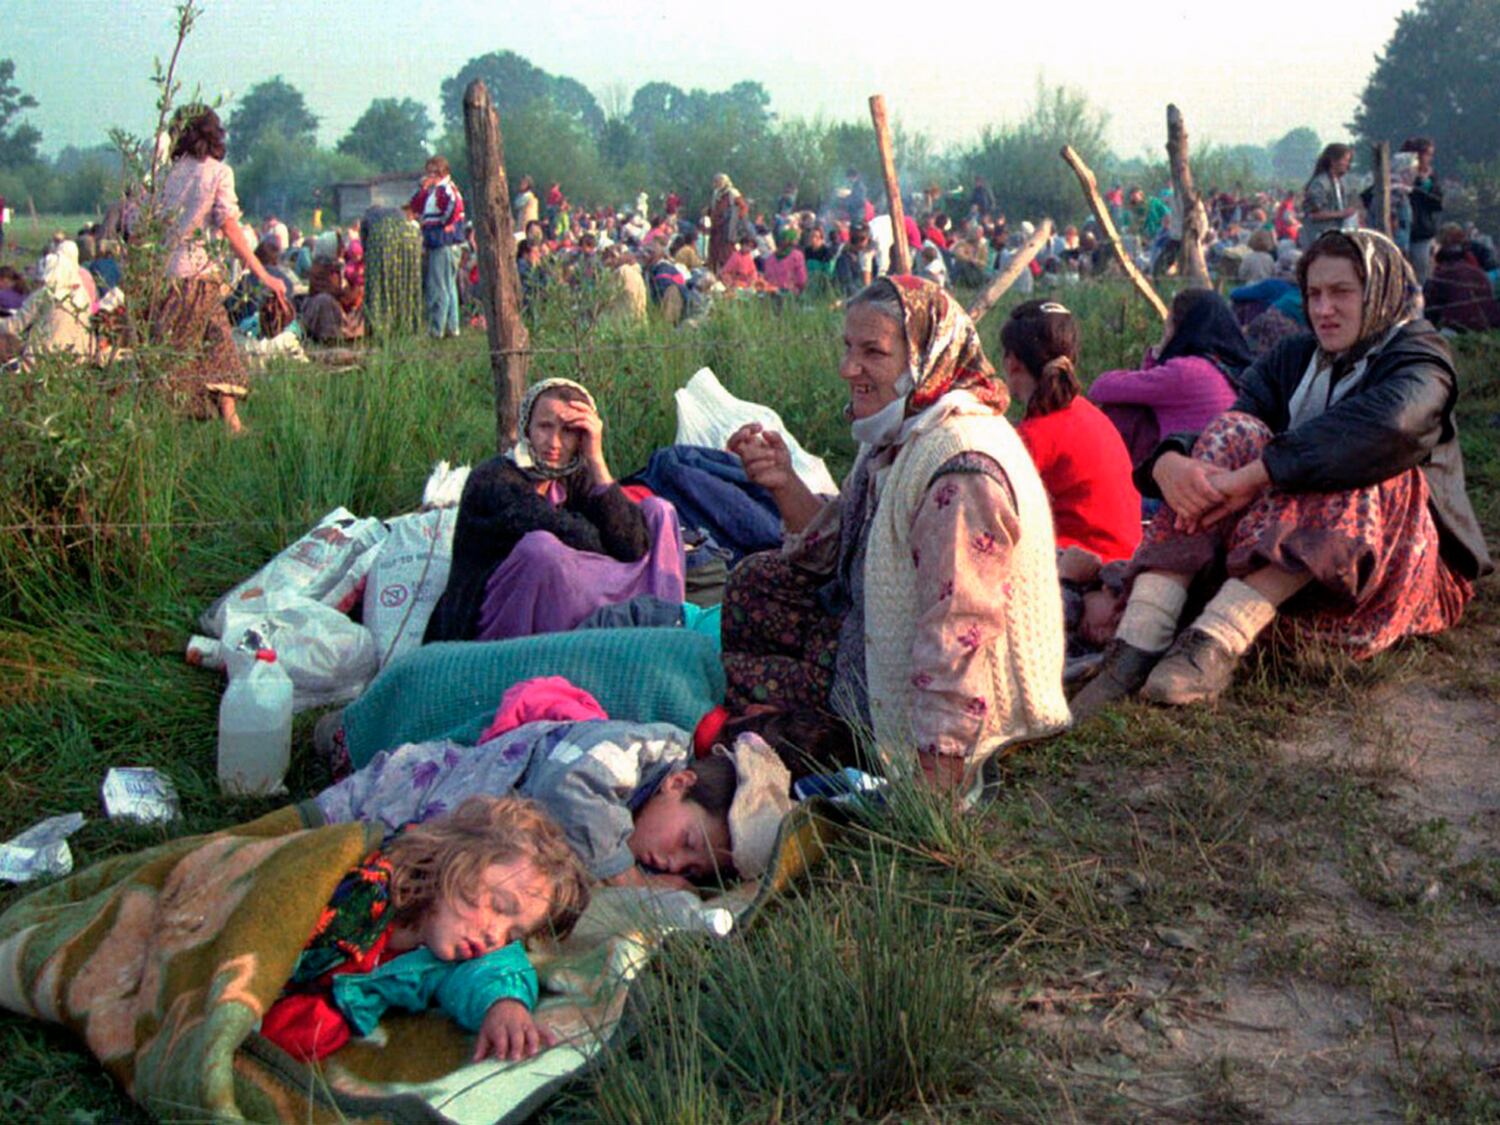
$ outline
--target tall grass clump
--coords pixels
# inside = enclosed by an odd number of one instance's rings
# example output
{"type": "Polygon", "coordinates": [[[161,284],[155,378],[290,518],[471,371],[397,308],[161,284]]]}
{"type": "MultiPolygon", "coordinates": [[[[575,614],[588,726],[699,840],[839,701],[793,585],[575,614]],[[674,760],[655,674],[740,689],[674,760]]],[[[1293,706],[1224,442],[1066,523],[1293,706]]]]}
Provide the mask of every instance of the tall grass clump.
{"type": "Polygon", "coordinates": [[[634,1035],[559,1108],[558,1118],[629,1123],[653,1121],[826,1121],[848,1116],[876,1118],[967,1106],[978,1097],[994,1112],[1018,1112],[1036,1093],[1024,1060],[1004,1041],[1011,1019],[988,1001],[992,969],[968,952],[973,917],[954,896],[940,896],[885,840],[856,830],[836,850],[826,869],[762,913],[742,935],[720,943],[675,938],[632,996],[634,1035]]]}

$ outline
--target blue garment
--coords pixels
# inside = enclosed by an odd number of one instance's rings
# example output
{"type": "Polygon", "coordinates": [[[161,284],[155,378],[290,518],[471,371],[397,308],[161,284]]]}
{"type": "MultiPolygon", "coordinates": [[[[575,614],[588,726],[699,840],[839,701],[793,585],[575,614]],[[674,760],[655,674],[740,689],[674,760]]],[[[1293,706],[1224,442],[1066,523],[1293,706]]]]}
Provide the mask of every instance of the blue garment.
{"type": "Polygon", "coordinates": [[[97,258],[90,261],[86,267],[94,276],[98,287],[101,294],[120,285],[122,273],[119,262],[112,258],[97,258]]]}
{"type": "Polygon", "coordinates": [[[457,289],[457,270],[461,249],[458,245],[448,245],[424,251],[424,295],[429,333],[434,336],[449,334],[457,335],[459,331],[459,301],[457,289]]]}
{"type": "Polygon", "coordinates": [[[332,1000],[357,1036],[367,1036],[377,1027],[382,1016],[391,1006],[418,1013],[436,1005],[468,1032],[478,1031],[490,1007],[501,999],[514,999],[533,1011],[539,995],[538,979],[521,942],[514,942],[483,956],[463,961],[442,961],[424,946],[396,957],[368,973],[344,973],[332,977],[332,1000]]]}
{"type": "Polygon", "coordinates": [[[1235,288],[1230,291],[1229,297],[1232,302],[1252,302],[1271,304],[1287,292],[1297,288],[1295,283],[1285,279],[1273,277],[1235,288]]]}
{"type": "Polygon", "coordinates": [[[1277,310],[1300,325],[1307,326],[1308,322],[1303,305],[1302,295],[1299,288],[1293,286],[1289,291],[1272,301],[1271,307],[1277,310]]]}
{"type": "Polygon", "coordinates": [[[646,468],[631,477],[627,483],[643,484],[676,507],[683,526],[702,528],[731,555],[730,566],[746,555],[780,546],[783,534],[779,512],[769,492],[749,482],[739,458],[727,452],[696,446],[674,445],[654,451],[646,468]]]}

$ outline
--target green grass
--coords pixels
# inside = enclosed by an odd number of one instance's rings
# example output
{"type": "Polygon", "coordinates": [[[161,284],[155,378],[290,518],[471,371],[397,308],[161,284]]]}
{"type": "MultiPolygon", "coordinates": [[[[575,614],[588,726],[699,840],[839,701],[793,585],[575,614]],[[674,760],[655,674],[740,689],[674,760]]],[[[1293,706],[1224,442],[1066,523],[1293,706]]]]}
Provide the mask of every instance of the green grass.
{"type": "MultiPolygon", "coordinates": [[[[557,1121],[1103,1120],[1153,1116],[1148,1056],[1125,1054],[1111,1035],[1123,1023],[1159,1029],[1213,1007],[1240,977],[1340,988],[1401,1028],[1441,997],[1463,1042],[1406,1033],[1383,1077],[1393,1106],[1414,1121],[1481,1118],[1495,1107],[1496,1084],[1480,1050],[1495,1030],[1495,966],[1464,967],[1441,950],[1454,925],[1490,925],[1498,887],[1494,857],[1456,852],[1456,825],[1395,810],[1396,762],[1289,761],[1276,746],[1308,725],[1342,723],[1353,740],[1390,736],[1365,701],[1392,684],[1430,683],[1453,699],[1500,699],[1500,676],[1487,658],[1500,634],[1500,599],[1486,582],[1463,627],[1357,666],[1323,652],[1270,649],[1254,657],[1221,706],[1178,713],[1132,707],[1008,759],[995,800],[965,819],[913,798],[849,836],[815,878],[730,943],[675,942],[642,981],[630,1011],[635,1034],[546,1112],[557,1121]],[[1327,917],[1318,871],[1331,871],[1386,932],[1327,917]],[[1443,887],[1435,902],[1411,901],[1407,883],[1431,873],[1443,887]]],[[[81,808],[91,821],[72,841],[79,865],[159,839],[163,830],[115,828],[99,816],[98,787],[109,765],[152,764],[171,775],[183,796],[183,831],[201,831],[255,816],[266,804],[220,797],[213,776],[218,678],[185,665],[181,653],[201,609],[335,505],[382,516],[412,509],[433,461],[479,461],[495,448],[490,377],[479,333],[454,342],[409,341],[371,350],[358,372],[282,367],[258,381],[241,439],[172,416],[132,372],[53,371],[0,385],[0,789],[0,839],[45,816],[81,808]]],[[[611,465],[623,474],[673,437],[672,392],[706,364],[737,394],[776,406],[802,442],[841,476],[854,453],[841,412],[837,314],[822,306],[773,311],[760,301],[728,308],[697,330],[578,328],[568,308],[545,309],[530,374],[579,377],[600,397],[611,465]]],[[[0,1120],[143,1120],[96,1065],[63,1034],[0,1015],[0,1120]]],[[[1465,385],[1460,414],[1471,492],[1493,543],[1500,540],[1500,340],[1458,346],[1465,385]]],[[[1124,286],[1097,284],[1064,293],[1084,324],[1084,371],[1131,364],[1158,329],[1124,286]]],[[[1244,1066],[1227,1058],[1190,1066],[1168,1114],[1207,1120],[1253,1120],[1258,1110],[1244,1066]]],[[[302,723],[289,787],[300,797],[324,785],[302,723]]],[[[1003,306],[982,327],[993,357],[1003,306]]]]}

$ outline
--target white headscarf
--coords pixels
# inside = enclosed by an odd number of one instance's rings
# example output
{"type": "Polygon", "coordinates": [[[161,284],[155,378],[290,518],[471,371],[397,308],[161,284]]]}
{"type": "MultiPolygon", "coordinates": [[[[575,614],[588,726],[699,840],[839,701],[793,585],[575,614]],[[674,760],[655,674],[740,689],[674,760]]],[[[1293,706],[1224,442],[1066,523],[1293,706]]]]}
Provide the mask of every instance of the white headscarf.
{"type": "Polygon", "coordinates": [[[40,281],[53,300],[61,305],[71,305],[78,311],[87,311],[92,303],[81,277],[78,246],[73,240],[65,240],[56,244],[52,250],[42,258],[39,267],[40,281]]]}

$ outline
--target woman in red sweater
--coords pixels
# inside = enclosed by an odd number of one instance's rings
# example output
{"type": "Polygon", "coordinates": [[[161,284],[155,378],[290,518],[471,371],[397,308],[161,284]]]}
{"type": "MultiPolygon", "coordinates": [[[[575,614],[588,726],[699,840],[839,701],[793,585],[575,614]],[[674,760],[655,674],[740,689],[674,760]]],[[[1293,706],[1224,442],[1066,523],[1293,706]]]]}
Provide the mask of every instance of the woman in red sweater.
{"type": "Polygon", "coordinates": [[[1056,301],[1032,300],[1015,307],[1001,331],[1003,369],[1014,399],[1024,404],[1025,412],[1016,429],[1030,452],[1051,501],[1058,549],[1076,546],[1094,553],[1105,563],[1129,558],[1142,538],[1141,499],[1132,481],[1132,464],[1120,434],[1107,417],[1083,396],[1077,376],[1078,326],[1070,311],[1056,301]]]}

